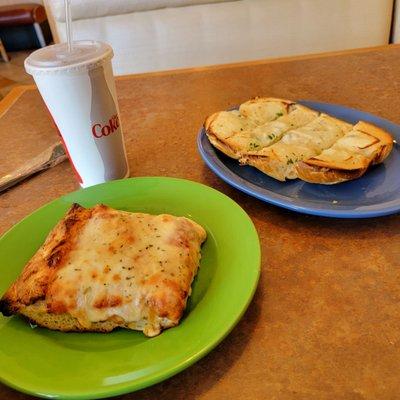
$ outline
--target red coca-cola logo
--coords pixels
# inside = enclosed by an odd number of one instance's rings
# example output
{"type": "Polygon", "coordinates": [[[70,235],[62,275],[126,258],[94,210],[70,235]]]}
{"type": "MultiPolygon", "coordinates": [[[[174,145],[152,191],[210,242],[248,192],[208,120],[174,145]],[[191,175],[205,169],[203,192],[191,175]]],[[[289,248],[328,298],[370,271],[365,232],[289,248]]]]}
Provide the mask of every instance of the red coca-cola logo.
{"type": "Polygon", "coordinates": [[[107,123],[103,125],[99,123],[97,123],[92,126],[92,133],[95,138],[99,138],[103,137],[108,136],[117,130],[120,125],[118,115],[116,114],[109,119],[108,123],[107,123]]]}

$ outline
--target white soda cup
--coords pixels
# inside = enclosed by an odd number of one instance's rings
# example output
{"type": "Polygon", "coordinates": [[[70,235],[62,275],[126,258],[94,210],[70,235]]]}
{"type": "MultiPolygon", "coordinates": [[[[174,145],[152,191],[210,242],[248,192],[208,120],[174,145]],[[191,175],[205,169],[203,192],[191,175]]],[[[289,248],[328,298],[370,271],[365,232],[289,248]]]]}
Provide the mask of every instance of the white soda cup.
{"type": "Polygon", "coordinates": [[[111,180],[128,177],[129,172],[122,132],[119,120],[119,113],[111,61],[113,54],[112,48],[104,43],[93,41],[75,41],[69,53],[67,44],[57,44],[40,49],[31,54],[25,61],[25,70],[32,75],[51,115],[58,129],[75,173],[81,186],[86,187],[111,180]]]}

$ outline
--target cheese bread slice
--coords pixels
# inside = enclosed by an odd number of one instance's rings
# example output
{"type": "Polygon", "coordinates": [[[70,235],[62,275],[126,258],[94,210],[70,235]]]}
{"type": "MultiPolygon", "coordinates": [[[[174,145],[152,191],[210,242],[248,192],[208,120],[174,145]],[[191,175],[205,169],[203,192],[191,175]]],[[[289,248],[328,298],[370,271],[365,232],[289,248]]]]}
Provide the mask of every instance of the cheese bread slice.
{"type": "Polygon", "coordinates": [[[393,138],[385,131],[369,123],[361,121],[355,125],[353,129],[333,144],[333,146],[325,150],[321,154],[312,157],[297,164],[296,169],[299,178],[310,183],[333,184],[342,182],[357,178],[363,175],[370,165],[382,162],[389,154],[393,146],[393,138]]]}
{"type": "Polygon", "coordinates": [[[285,132],[291,129],[305,125],[317,117],[320,113],[289,101],[271,98],[258,98],[242,104],[238,110],[217,112],[206,119],[205,124],[206,133],[211,143],[221,151],[230,157],[238,159],[244,154],[250,151],[257,151],[278,141],[285,132]]]}
{"type": "Polygon", "coordinates": [[[45,242],[27,264],[19,277],[11,286],[0,300],[0,311],[6,316],[19,313],[38,325],[52,329],[64,331],[93,331],[108,332],[118,327],[143,331],[146,336],[158,335],[161,330],[178,324],[191,291],[191,286],[199,265],[201,244],[206,238],[206,232],[201,226],[187,218],[168,215],[152,215],[119,211],[101,204],[87,209],[75,204],[50,233],[45,242]]]}
{"type": "Polygon", "coordinates": [[[259,151],[250,151],[243,155],[239,161],[243,164],[247,164],[255,167],[270,176],[281,181],[288,179],[294,179],[299,176],[295,167],[296,163],[302,160],[309,159],[319,154],[325,149],[330,147],[347,132],[351,130],[352,125],[332,117],[326,114],[321,115],[302,127],[290,130],[283,134],[280,140],[276,143],[259,151]]]}
{"type": "Polygon", "coordinates": [[[246,102],[241,104],[239,108],[239,111],[242,116],[252,121],[256,125],[262,125],[266,123],[275,119],[280,116],[285,115],[289,112],[289,106],[295,103],[289,100],[274,98],[257,97],[246,102]]]}
{"type": "Polygon", "coordinates": [[[242,116],[238,110],[232,111],[224,111],[215,113],[207,118],[204,124],[207,136],[213,146],[228,156],[237,159],[240,157],[242,148],[246,148],[250,145],[251,132],[256,126],[253,122],[242,116]],[[243,144],[238,144],[234,142],[243,142],[243,144]],[[237,136],[237,139],[232,139],[237,136]]]}

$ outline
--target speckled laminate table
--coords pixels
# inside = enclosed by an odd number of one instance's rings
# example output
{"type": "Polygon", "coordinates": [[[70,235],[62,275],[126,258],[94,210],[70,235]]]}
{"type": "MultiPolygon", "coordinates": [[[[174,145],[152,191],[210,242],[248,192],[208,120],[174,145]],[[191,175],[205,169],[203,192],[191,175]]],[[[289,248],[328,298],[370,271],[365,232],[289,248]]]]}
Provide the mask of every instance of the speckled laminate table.
{"type": "MultiPolygon", "coordinates": [[[[268,205],[234,190],[211,173],[201,160],[196,148],[196,135],[206,115],[259,95],[264,95],[295,99],[301,98],[337,103],[367,111],[400,123],[400,47],[389,46],[367,50],[152,74],[124,77],[116,83],[132,176],[162,175],[185,178],[211,185],[236,200],[251,215],[260,236],[263,256],[261,279],[254,300],[240,323],[218,347],[194,366],[161,384],[124,396],[119,399],[278,399],[358,399],[400,399],[400,215],[367,220],[333,220],[297,214],[268,205]]],[[[37,90],[16,89],[1,105],[0,132],[0,176],[26,157],[34,155],[56,140],[56,135],[37,90]]],[[[0,196],[0,233],[43,204],[78,187],[67,161],[34,177],[0,196]]],[[[0,385],[0,399],[25,399],[30,398],[0,385]]]]}

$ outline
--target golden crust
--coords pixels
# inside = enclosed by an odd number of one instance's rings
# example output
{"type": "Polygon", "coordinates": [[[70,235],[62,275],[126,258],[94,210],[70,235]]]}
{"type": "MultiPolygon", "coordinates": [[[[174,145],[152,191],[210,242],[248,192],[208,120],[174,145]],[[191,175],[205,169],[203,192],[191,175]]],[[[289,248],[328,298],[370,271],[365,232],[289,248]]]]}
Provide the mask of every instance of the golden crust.
{"type": "Polygon", "coordinates": [[[371,123],[368,123],[364,121],[359,121],[354,127],[354,129],[368,134],[377,138],[382,144],[391,145],[393,144],[393,137],[386,131],[382,129],[371,123]]]}
{"type": "Polygon", "coordinates": [[[74,204],[65,217],[56,225],[42,246],[27,264],[19,277],[0,300],[0,311],[6,316],[19,313],[41,325],[60,330],[103,330],[117,326],[143,330],[146,335],[152,336],[159,333],[161,329],[178,324],[184,310],[192,282],[197,270],[200,258],[200,247],[206,236],[204,229],[189,219],[167,215],[155,216],[114,210],[102,204],[88,209],[74,204]]]}
{"type": "Polygon", "coordinates": [[[29,305],[45,297],[49,283],[51,282],[57,270],[62,267],[67,254],[72,250],[75,245],[77,236],[87,220],[91,217],[92,210],[84,208],[77,204],[73,204],[65,216],[53,229],[47,237],[43,245],[27,264],[19,277],[12,285],[0,300],[0,312],[7,316],[18,312],[20,307],[29,305]]]}
{"type": "Polygon", "coordinates": [[[363,168],[354,170],[343,170],[326,168],[310,165],[304,162],[299,162],[296,166],[296,168],[299,178],[309,183],[324,184],[335,184],[359,178],[364,174],[367,168],[363,168]]]}
{"type": "MultiPolygon", "coordinates": [[[[46,305],[44,301],[39,301],[31,305],[20,307],[19,313],[28,320],[31,324],[50,329],[65,332],[97,332],[106,333],[118,328],[122,328],[143,331],[148,336],[154,336],[160,333],[160,330],[146,324],[145,321],[127,322],[122,318],[114,315],[103,321],[92,322],[83,325],[79,320],[68,313],[62,313],[56,314],[48,313],[46,305]]],[[[170,320],[167,318],[157,317],[157,325],[162,326],[164,329],[176,326],[179,322],[170,320]]]]}
{"type": "MultiPolygon", "coordinates": [[[[304,161],[303,163],[310,166],[319,167],[327,169],[347,171],[353,171],[351,170],[357,171],[361,169],[366,169],[370,163],[370,160],[363,158],[356,159],[354,163],[350,165],[349,160],[343,161],[331,160],[327,161],[321,160],[315,157],[304,161]]],[[[298,168],[301,168],[302,163],[301,165],[298,165],[298,168]]]]}
{"type": "Polygon", "coordinates": [[[371,164],[374,165],[381,163],[388,157],[393,148],[393,140],[390,144],[386,144],[380,148],[380,149],[375,156],[371,164]]]}
{"type": "Polygon", "coordinates": [[[360,132],[364,135],[370,136],[370,140],[358,148],[360,152],[369,150],[367,154],[362,154],[347,152],[347,156],[344,160],[334,159],[320,159],[321,156],[316,157],[297,163],[296,168],[299,178],[309,183],[330,184],[334,184],[355,179],[361,177],[367,170],[370,165],[377,164],[383,161],[391,152],[393,145],[393,139],[391,135],[382,129],[372,124],[360,120],[353,128],[354,133],[360,132]]]}
{"type": "Polygon", "coordinates": [[[212,145],[219,150],[229,157],[236,159],[240,158],[240,154],[238,153],[225,141],[220,140],[217,135],[212,129],[212,122],[217,118],[219,113],[215,113],[205,119],[204,127],[208,138],[212,145]]]}
{"type": "Polygon", "coordinates": [[[355,125],[354,129],[364,132],[379,139],[381,146],[379,150],[375,156],[372,160],[372,164],[378,164],[382,162],[387,158],[391,151],[393,147],[393,137],[389,133],[382,129],[370,123],[365,122],[361,121],[355,125]]]}
{"type": "Polygon", "coordinates": [[[207,136],[212,145],[226,155],[231,158],[238,159],[240,158],[240,153],[236,150],[231,147],[226,141],[224,142],[216,137],[215,135],[211,133],[207,133],[207,136]]]}
{"type": "Polygon", "coordinates": [[[372,158],[360,158],[356,164],[353,162],[344,162],[340,163],[336,160],[322,160],[317,157],[305,160],[305,164],[316,166],[335,169],[350,170],[357,170],[366,168],[371,164],[377,164],[383,161],[391,152],[393,145],[393,139],[391,135],[382,129],[364,121],[360,121],[353,127],[353,131],[363,133],[373,138],[367,146],[360,147],[360,149],[364,149],[368,147],[377,147],[372,158]]]}
{"type": "Polygon", "coordinates": [[[283,103],[287,105],[295,104],[296,103],[290,100],[278,98],[270,97],[264,97],[260,96],[262,97],[255,97],[249,100],[242,104],[246,104],[259,103],[260,101],[265,102],[279,102],[283,103]]]}
{"type": "Polygon", "coordinates": [[[204,127],[207,132],[210,128],[212,123],[216,118],[218,116],[219,112],[217,112],[207,117],[204,123],[204,127]]]}
{"type": "Polygon", "coordinates": [[[268,155],[245,154],[239,161],[244,165],[249,165],[254,167],[271,177],[280,181],[285,181],[287,177],[287,166],[283,169],[281,160],[276,155],[272,150],[268,155]]]}

